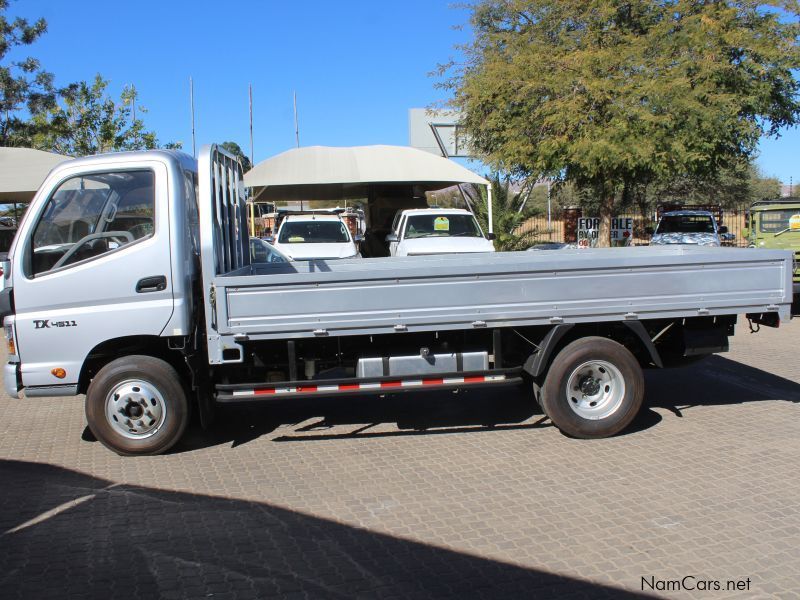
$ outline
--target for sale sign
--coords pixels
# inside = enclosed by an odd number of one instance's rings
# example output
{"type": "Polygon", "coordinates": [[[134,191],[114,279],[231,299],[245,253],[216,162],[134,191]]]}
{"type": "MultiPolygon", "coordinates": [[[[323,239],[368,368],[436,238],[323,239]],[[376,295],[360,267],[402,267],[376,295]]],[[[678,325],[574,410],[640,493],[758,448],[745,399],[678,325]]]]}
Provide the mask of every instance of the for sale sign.
{"type": "MultiPolygon", "coordinates": [[[[600,219],[595,217],[582,217],[578,219],[578,247],[583,248],[594,247],[598,246],[600,222],[600,219]]],[[[627,217],[620,217],[611,219],[610,240],[612,246],[628,245],[632,239],[633,231],[633,218],[627,217]]]]}
{"type": "Polygon", "coordinates": [[[612,218],[610,236],[611,234],[611,245],[629,245],[632,239],[633,231],[633,218],[628,217],[612,218]]]}
{"type": "Polygon", "coordinates": [[[578,219],[578,247],[583,248],[596,247],[598,244],[598,240],[600,219],[592,217],[582,217],[578,219]]]}

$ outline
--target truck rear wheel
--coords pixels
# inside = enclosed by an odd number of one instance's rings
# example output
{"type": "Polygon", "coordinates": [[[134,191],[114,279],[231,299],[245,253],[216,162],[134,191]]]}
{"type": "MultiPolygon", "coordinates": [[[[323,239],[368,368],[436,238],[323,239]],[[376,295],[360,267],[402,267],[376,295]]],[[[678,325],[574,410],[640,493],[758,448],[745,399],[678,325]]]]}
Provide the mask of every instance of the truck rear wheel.
{"type": "Polygon", "coordinates": [[[624,429],[636,416],[641,406],[644,392],[644,380],[642,370],[636,358],[621,344],[603,337],[585,337],[570,343],[557,354],[545,378],[540,397],[542,409],[562,432],[576,438],[600,438],[612,436],[624,429]]]}
{"type": "Polygon", "coordinates": [[[94,435],[105,446],[121,455],[149,455],[163,453],[175,444],[185,431],[188,420],[188,404],[186,395],[179,376],[175,369],[165,361],[150,356],[136,355],[116,359],[101,369],[92,381],[87,392],[85,408],[88,425],[94,435]]]}

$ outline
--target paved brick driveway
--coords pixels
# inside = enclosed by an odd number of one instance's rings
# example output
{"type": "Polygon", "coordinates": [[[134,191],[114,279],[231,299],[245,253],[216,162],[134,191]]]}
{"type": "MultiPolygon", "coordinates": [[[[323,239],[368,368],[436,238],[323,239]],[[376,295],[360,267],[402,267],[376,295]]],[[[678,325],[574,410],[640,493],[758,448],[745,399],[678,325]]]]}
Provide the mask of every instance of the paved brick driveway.
{"type": "Polygon", "coordinates": [[[194,430],[170,456],[123,459],[85,438],[81,399],[0,399],[0,597],[205,598],[312,597],[614,597],[657,596],[711,598],[797,598],[800,593],[800,367],[799,321],[752,336],[741,325],[730,353],[685,369],[648,373],[647,408],[630,432],[610,440],[570,441],[549,425],[519,391],[404,396],[282,405],[269,410],[227,411],[213,433],[194,430]],[[702,588],[701,580],[718,580],[723,590],[679,592],[667,581],[687,578],[685,584],[702,588]],[[726,592],[727,579],[750,589],[726,592]]]}

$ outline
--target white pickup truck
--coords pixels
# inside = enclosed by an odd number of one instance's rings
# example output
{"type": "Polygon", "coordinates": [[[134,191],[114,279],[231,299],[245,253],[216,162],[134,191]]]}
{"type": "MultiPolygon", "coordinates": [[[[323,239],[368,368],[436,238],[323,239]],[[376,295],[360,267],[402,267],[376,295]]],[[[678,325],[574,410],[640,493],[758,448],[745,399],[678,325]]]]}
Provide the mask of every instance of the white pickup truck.
{"type": "Polygon", "coordinates": [[[615,435],[634,419],[645,396],[642,368],[666,366],[725,349],[739,313],[768,326],[790,318],[792,295],[792,255],[789,251],[691,247],[629,248],[284,262],[251,264],[241,166],[216,145],[203,148],[198,162],[181,152],[159,151],[102,155],[63,162],[49,174],[24,217],[5,264],[0,306],[9,350],[4,372],[5,390],[14,398],[86,394],[85,407],[89,428],[104,445],[121,454],[157,454],[170,448],[184,433],[190,410],[198,410],[203,424],[210,423],[216,405],[313,396],[339,397],[472,387],[526,385],[554,424],[568,435],[587,438],[615,435]]]}
{"type": "Polygon", "coordinates": [[[389,244],[390,256],[413,256],[443,254],[458,254],[496,251],[493,244],[494,234],[484,234],[474,215],[467,210],[458,209],[427,208],[429,209],[410,209],[398,211],[393,222],[391,232],[386,239],[389,244]]]}
{"type": "Polygon", "coordinates": [[[714,246],[718,247],[722,245],[721,236],[728,234],[727,227],[718,225],[712,213],[708,211],[682,210],[666,212],[661,218],[651,238],[650,245],[655,246],[659,245],[680,244],[708,246],[714,246]]]}

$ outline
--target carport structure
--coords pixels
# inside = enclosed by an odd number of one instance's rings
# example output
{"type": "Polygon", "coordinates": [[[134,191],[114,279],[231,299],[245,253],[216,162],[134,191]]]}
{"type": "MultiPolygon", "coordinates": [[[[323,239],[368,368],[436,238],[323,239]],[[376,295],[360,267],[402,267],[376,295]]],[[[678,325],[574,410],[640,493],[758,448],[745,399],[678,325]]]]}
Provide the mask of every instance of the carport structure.
{"type": "Polygon", "coordinates": [[[253,202],[336,200],[366,198],[369,224],[374,231],[383,231],[396,211],[403,208],[427,207],[424,193],[467,183],[487,186],[489,231],[493,232],[492,219],[491,184],[486,179],[452,161],[412,147],[384,145],[367,146],[345,147],[314,146],[291,149],[259,163],[244,175],[244,185],[252,189],[253,202]]]}
{"type": "Polygon", "coordinates": [[[43,181],[52,168],[71,157],[29,148],[0,147],[0,203],[23,202],[29,202],[33,197],[43,181]]]}
{"type": "Polygon", "coordinates": [[[32,200],[37,190],[52,168],[71,157],[28,148],[6,147],[0,147],[0,205],[13,205],[13,225],[4,224],[0,229],[0,250],[6,251],[13,237],[18,221],[18,204],[27,204],[32,200]]]}

